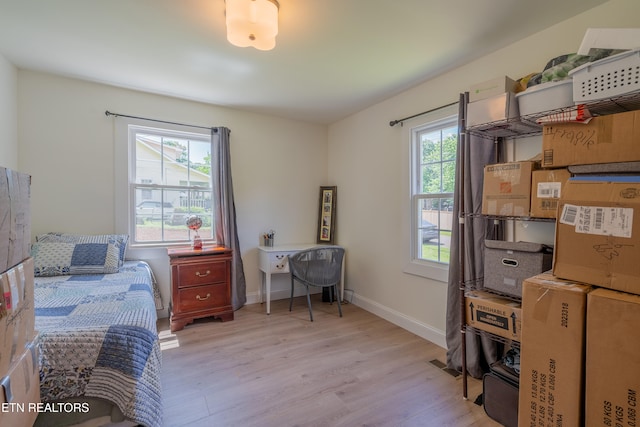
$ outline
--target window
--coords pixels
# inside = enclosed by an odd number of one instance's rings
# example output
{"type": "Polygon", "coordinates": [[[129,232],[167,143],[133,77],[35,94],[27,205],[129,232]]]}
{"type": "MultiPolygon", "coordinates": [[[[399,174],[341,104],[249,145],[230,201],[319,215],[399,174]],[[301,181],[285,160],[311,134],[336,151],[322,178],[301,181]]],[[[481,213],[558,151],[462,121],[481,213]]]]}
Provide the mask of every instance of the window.
{"type": "Polygon", "coordinates": [[[203,240],[212,240],[214,236],[212,196],[212,165],[211,160],[212,144],[210,135],[130,125],[128,129],[129,141],[129,230],[135,244],[159,244],[186,243],[192,239],[194,232],[186,227],[186,219],[193,214],[199,215],[203,223],[198,233],[203,240]]]}
{"type": "Polygon", "coordinates": [[[457,116],[451,116],[414,129],[412,133],[412,208],[412,260],[440,272],[428,276],[445,281],[450,259],[452,224],[457,223],[453,213],[453,197],[455,181],[456,154],[458,137],[457,116]]]}

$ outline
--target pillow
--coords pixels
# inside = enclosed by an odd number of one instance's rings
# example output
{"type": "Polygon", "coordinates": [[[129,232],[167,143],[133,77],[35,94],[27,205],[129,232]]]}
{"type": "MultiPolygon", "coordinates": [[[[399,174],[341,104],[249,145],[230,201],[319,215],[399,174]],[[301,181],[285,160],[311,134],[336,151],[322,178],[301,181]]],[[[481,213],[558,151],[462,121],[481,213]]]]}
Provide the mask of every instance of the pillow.
{"type": "Polygon", "coordinates": [[[107,274],[119,272],[120,243],[114,241],[107,243],[80,243],[58,242],[37,242],[33,244],[31,254],[34,261],[34,276],[38,277],[64,275],[85,274],[107,274]]]}
{"type": "Polygon", "coordinates": [[[36,237],[36,242],[56,242],[79,243],[101,243],[118,242],[120,247],[119,260],[119,266],[123,265],[125,258],[125,254],[129,237],[128,235],[124,234],[89,235],[80,235],[64,233],[45,233],[47,234],[40,235],[36,237]]]}

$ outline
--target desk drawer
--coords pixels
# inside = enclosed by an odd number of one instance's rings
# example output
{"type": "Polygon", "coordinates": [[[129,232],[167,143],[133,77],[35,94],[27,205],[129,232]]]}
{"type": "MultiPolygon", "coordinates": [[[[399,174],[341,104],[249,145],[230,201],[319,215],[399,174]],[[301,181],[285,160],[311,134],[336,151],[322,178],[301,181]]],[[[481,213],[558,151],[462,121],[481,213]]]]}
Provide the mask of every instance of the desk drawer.
{"type": "Polygon", "coordinates": [[[222,282],[226,282],[227,276],[227,269],[228,263],[226,261],[216,261],[201,263],[186,264],[178,266],[178,287],[180,288],[212,284],[222,282]]]}
{"type": "Polygon", "coordinates": [[[230,297],[228,288],[226,283],[208,285],[185,288],[178,291],[177,312],[181,313],[190,312],[196,312],[202,310],[208,310],[215,307],[222,307],[230,304],[230,297]]]}
{"type": "Polygon", "coordinates": [[[269,255],[270,265],[270,273],[289,273],[289,268],[288,253],[274,253],[269,255]]]}

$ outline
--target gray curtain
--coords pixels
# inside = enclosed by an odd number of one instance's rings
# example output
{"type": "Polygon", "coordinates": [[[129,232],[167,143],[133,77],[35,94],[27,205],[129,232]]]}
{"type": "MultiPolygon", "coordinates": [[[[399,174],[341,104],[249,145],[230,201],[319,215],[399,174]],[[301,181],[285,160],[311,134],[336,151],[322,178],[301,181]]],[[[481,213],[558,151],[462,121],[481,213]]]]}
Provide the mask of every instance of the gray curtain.
{"type": "MultiPolygon", "coordinates": [[[[454,194],[454,211],[457,217],[463,219],[463,226],[453,227],[449,273],[446,332],[447,349],[447,367],[460,371],[462,367],[462,338],[461,327],[462,315],[461,286],[483,277],[484,263],[484,238],[502,239],[502,227],[496,226],[493,221],[481,216],[482,206],[482,193],[484,165],[496,162],[498,145],[492,139],[486,139],[469,134],[464,127],[468,94],[461,94],[459,106],[459,141],[457,154],[456,179],[454,194]]],[[[493,341],[472,333],[465,333],[467,371],[472,377],[480,378],[487,369],[489,364],[497,360],[498,347],[493,341]]]]}
{"type": "Polygon", "coordinates": [[[229,247],[233,252],[231,297],[234,311],[240,308],[246,303],[246,283],[238,238],[232,180],[230,154],[230,130],[225,127],[212,128],[212,140],[213,144],[212,165],[217,165],[218,174],[213,177],[214,200],[219,208],[216,212],[216,223],[215,238],[219,244],[229,247]]]}

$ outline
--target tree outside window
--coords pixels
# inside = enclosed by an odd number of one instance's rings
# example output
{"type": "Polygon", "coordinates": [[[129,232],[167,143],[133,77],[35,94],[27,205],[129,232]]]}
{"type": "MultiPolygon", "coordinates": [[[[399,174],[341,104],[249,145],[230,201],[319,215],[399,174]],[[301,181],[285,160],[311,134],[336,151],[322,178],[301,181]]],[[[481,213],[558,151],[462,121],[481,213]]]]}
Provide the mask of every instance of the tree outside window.
{"type": "Polygon", "coordinates": [[[451,117],[446,119],[426,125],[415,130],[413,134],[413,163],[414,182],[412,199],[413,211],[413,249],[414,259],[443,264],[448,264],[450,260],[451,234],[454,222],[453,213],[453,197],[455,182],[455,169],[458,138],[457,117],[451,117]]]}

